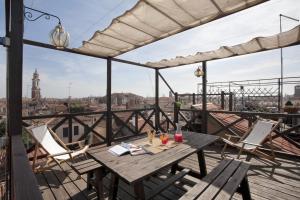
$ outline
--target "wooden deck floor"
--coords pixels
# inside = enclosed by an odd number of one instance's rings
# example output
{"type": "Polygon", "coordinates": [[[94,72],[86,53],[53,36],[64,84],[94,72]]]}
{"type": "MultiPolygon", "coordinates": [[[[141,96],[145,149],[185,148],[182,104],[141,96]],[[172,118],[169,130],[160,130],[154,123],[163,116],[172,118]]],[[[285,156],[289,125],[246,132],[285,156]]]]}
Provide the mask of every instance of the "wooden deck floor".
{"type": "MultiPolygon", "coordinates": [[[[291,159],[279,158],[278,159],[282,166],[275,166],[257,158],[252,158],[251,161],[252,165],[248,173],[248,176],[251,193],[253,199],[262,200],[268,199],[273,200],[283,199],[290,200],[299,200],[300,194],[300,159],[290,158],[291,159]]],[[[71,169],[69,163],[63,163],[63,170],[57,166],[50,170],[43,173],[36,174],[37,179],[43,196],[45,200],[60,199],[97,199],[95,191],[86,191],[86,175],[79,179],[75,172],[71,169]]],[[[195,177],[187,176],[183,180],[177,182],[159,195],[154,199],[161,200],[174,200],[179,198],[198,181],[195,177]]],[[[205,151],[206,161],[208,172],[212,170],[218,163],[221,160],[220,155],[220,148],[212,146],[205,151]]],[[[163,181],[169,176],[168,169],[165,169],[151,178],[151,179],[145,182],[145,192],[147,193],[152,188],[163,181]]],[[[121,181],[120,181],[118,193],[119,199],[126,200],[130,200],[134,199],[133,188],[121,181]]],[[[194,170],[199,171],[198,163],[196,155],[192,155],[180,163],[181,166],[194,170]]],[[[106,192],[109,184],[109,173],[105,179],[106,192]]],[[[236,193],[232,199],[241,199],[241,195],[236,193]]],[[[234,153],[231,149],[230,153],[234,153]]]]}

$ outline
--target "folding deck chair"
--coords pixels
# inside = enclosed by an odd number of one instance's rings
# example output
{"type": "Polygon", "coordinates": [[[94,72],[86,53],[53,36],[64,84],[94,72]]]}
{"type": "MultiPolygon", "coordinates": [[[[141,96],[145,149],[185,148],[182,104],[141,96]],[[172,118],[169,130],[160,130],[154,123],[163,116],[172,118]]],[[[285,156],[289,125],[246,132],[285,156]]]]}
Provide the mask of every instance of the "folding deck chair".
{"type": "Polygon", "coordinates": [[[238,160],[243,151],[251,153],[260,157],[262,157],[276,163],[278,163],[275,159],[274,149],[273,149],[271,133],[279,126],[280,122],[281,121],[277,121],[267,120],[259,118],[247,132],[244,136],[240,137],[236,136],[228,135],[228,139],[222,138],[222,139],[225,143],[224,147],[222,150],[221,155],[224,159],[225,155],[225,149],[226,149],[228,145],[235,147],[239,149],[239,152],[237,156],[238,160]],[[259,149],[266,140],[269,140],[269,144],[271,148],[271,155],[269,155],[265,153],[260,150],[259,149]],[[233,137],[239,138],[239,141],[235,143],[235,142],[231,141],[232,136],[233,137]]]}
{"type": "Polygon", "coordinates": [[[85,155],[85,153],[88,149],[90,145],[85,145],[83,148],[83,144],[82,146],[83,141],[74,142],[72,143],[64,144],[58,136],[46,125],[41,125],[37,126],[31,126],[26,128],[35,141],[35,150],[34,154],[33,165],[32,166],[34,171],[42,171],[48,168],[50,168],[54,166],[49,166],[50,163],[54,161],[55,163],[59,165],[63,162],[68,160],[72,160],[75,157],[81,155],[85,155]],[[40,145],[49,155],[47,157],[47,161],[45,165],[45,166],[48,165],[48,167],[38,168],[35,167],[37,156],[37,152],[40,145]],[[76,151],[72,151],[66,146],[73,145],[78,144],[79,145],[81,149],[76,151]]]}

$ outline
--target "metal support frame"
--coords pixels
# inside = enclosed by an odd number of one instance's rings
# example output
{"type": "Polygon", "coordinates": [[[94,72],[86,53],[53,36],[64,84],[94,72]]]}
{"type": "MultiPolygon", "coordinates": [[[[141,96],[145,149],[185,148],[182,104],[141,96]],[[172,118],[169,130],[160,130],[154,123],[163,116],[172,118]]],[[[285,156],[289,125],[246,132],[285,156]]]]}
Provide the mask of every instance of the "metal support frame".
{"type": "MultiPolygon", "coordinates": [[[[283,72],[283,48],[280,48],[280,62],[281,66],[280,70],[281,74],[281,78],[280,93],[281,98],[280,99],[280,103],[282,109],[283,106],[283,83],[284,85],[283,80],[284,77],[283,72]]],[[[280,22],[280,33],[282,33],[282,17],[284,17],[284,18],[299,22],[299,19],[294,19],[296,18],[291,17],[281,14],[279,14],[280,22]]]]}
{"type": "Polygon", "coordinates": [[[160,126],[160,121],[159,104],[159,70],[157,69],[155,69],[155,127],[156,131],[159,130],[160,126]]]}
{"type": "Polygon", "coordinates": [[[107,110],[106,123],[106,135],[107,145],[110,146],[113,138],[112,125],[112,120],[111,103],[111,86],[112,82],[111,80],[112,70],[112,66],[111,59],[107,59],[107,84],[106,101],[107,110]]]}
{"type": "Polygon", "coordinates": [[[175,95],[175,92],[174,91],[165,79],[161,74],[159,71],[158,74],[161,78],[163,81],[167,86],[169,88],[173,95],[175,95]]]}
{"type": "Polygon", "coordinates": [[[208,118],[207,111],[207,94],[206,96],[207,90],[206,86],[207,82],[207,78],[206,61],[204,61],[202,65],[203,76],[202,77],[202,127],[202,133],[207,134],[207,116],[208,118]]]}

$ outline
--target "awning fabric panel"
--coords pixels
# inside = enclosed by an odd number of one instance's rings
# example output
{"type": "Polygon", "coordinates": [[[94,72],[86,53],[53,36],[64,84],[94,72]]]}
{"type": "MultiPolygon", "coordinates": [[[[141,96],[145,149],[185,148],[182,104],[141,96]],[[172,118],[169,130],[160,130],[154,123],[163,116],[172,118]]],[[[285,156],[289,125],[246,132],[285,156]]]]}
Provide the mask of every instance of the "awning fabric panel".
{"type": "Polygon", "coordinates": [[[95,32],[91,39],[83,43],[81,47],[75,50],[101,56],[106,56],[113,57],[161,39],[214,20],[264,2],[268,0],[140,0],[132,9],[125,12],[124,14],[113,20],[109,27],[104,30],[95,32]]]}
{"type": "Polygon", "coordinates": [[[185,57],[179,56],[175,58],[169,60],[165,59],[157,62],[147,62],[146,65],[157,68],[173,67],[182,65],[186,65],[200,62],[212,60],[225,58],[240,55],[244,55],[253,53],[263,51],[281,48],[290,46],[300,44],[300,26],[296,26],[296,27],[288,31],[277,34],[272,36],[266,37],[257,37],[245,43],[232,46],[223,46],[218,49],[213,51],[203,52],[199,52],[194,55],[190,55],[185,57]]]}

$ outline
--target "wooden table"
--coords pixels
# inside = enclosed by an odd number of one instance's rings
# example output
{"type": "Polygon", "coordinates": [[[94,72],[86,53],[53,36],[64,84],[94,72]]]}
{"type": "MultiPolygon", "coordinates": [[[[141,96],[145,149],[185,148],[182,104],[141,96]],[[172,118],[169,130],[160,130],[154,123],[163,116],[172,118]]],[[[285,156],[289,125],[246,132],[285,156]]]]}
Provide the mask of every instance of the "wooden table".
{"type": "MultiPolygon", "coordinates": [[[[116,198],[119,178],[123,179],[126,183],[133,185],[137,199],[145,199],[143,180],[144,180],[163,168],[172,167],[171,173],[175,173],[177,165],[180,161],[197,152],[200,170],[200,176],[203,177],[207,174],[203,148],[216,141],[219,137],[215,136],[192,132],[183,132],[184,142],[175,147],[154,155],[147,154],[135,156],[132,156],[128,154],[119,157],[114,155],[107,151],[111,147],[100,148],[102,149],[93,148],[87,152],[92,157],[112,173],[110,192],[110,196],[114,199],[116,198]]],[[[96,178],[99,183],[98,191],[100,194],[103,190],[102,180],[104,173],[99,172],[96,177],[96,178]]],[[[148,139],[146,138],[131,140],[130,143],[139,143],[148,139]]]]}

